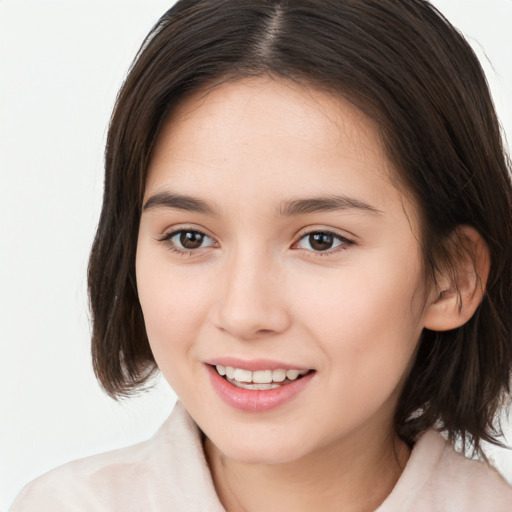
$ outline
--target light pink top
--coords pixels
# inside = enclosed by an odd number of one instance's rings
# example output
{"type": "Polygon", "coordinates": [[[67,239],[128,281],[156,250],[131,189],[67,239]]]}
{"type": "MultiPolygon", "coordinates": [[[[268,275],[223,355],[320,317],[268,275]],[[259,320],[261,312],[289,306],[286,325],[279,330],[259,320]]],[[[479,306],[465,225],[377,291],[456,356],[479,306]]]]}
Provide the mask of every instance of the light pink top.
{"type": "MultiPolygon", "coordinates": [[[[11,512],[225,512],[216,495],[209,470],[203,454],[200,432],[182,405],[178,403],[170,416],[154,436],[147,441],[130,447],[68,463],[38,478],[24,488],[11,507],[11,512]]],[[[512,489],[496,471],[483,463],[470,460],[456,453],[440,434],[428,431],[417,442],[405,469],[393,491],[375,512],[512,512],[512,489]]]]}

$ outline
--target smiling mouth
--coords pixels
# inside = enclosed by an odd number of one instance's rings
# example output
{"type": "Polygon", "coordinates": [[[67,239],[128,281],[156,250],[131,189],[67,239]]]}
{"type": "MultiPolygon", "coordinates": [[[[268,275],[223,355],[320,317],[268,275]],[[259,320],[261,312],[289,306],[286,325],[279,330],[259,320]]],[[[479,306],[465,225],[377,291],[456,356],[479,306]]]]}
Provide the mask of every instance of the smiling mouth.
{"type": "Polygon", "coordinates": [[[312,370],[283,369],[250,371],[243,369],[220,365],[215,365],[216,372],[234,386],[245,389],[254,390],[270,390],[279,388],[298,380],[312,371],[312,370]]]}

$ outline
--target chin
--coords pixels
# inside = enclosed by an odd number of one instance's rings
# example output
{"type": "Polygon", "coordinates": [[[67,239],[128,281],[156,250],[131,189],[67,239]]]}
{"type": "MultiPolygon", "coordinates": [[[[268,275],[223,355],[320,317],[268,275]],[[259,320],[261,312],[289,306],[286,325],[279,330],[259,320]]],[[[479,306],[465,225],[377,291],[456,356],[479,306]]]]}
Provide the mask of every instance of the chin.
{"type": "Polygon", "coordinates": [[[268,440],[268,438],[256,439],[252,438],[252,440],[245,440],[238,442],[233,439],[224,440],[219,443],[214,443],[217,449],[226,457],[239,463],[254,465],[268,465],[283,464],[295,461],[304,455],[304,443],[300,443],[300,446],[288,442],[284,444],[283,439],[268,440]]]}

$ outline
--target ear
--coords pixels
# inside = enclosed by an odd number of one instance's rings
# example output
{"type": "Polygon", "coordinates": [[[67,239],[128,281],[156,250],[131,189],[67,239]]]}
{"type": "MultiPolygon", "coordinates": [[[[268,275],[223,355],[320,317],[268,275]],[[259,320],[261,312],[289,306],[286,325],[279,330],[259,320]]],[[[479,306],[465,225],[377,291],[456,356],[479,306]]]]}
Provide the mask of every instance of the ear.
{"type": "Polygon", "coordinates": [[[424,327],[434,331],[445,331],[457,328],[464,324],[472,317],[482,300],[484,295],[490,267],[490,256],[488,247],[482,237],[474,228],[467,226],[460,226],[454,235],[455,257],[455,269],[451,268],[443,269],[438,277],[436,289],[431,291],[424,319],[424,327]]]}

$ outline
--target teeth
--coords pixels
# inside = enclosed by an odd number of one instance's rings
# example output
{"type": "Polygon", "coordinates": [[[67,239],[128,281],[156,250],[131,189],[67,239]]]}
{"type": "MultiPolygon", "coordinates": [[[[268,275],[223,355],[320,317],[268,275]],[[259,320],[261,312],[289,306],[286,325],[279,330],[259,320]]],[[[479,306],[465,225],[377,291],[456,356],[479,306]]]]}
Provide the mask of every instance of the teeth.
{"type": "Polygon", "coordinates": [[[272,380],[275,382],[283,382],[286,378],[286,370],[280,369],[276,369],[278,370],[273,370],[272,375],[272,380]]]}
{"type": "Polygon", "coordinates": [[[238,368],[234,370],[234,375],[233,379],[239,382],[244,382],[249,383],[253,381],[252,373],[253,372],[241,369],[239,369],[238,368]]]}
{"type": "Polygon", "coordinates": [[[275,389],[281,387],[281,385],[276,383],[248,383],[238,382],[235,380],[231,381],[229,381],[233,384],[238,387],[246,389],[257,390],[266,390],[275,389]]]}
{"type": "Polygon", "coordinates": [[[286,377],[290,380],[294,380],[299,376],[300,372],[301,371],[297,370],[291,369],[293,370],[287,370],[286,373],[286,377]]]}
{"type": "Polygon", "coordinates": [[[272,389],[278,386],[274,383],[279,383],[283,382],[287,379],[291,381],[296,380],[297,378],[306,374],[309,370],[302,370],[292,369],[260,370],[252,372],[243,369],[220,365],[216,365],[216,369],[219,375],[227,377],[232,383],[241,387],[252,389],[272,389]],[[243,385],[247,383],[250,387],[243,385]]]}
{"type": "Polygon", "coordinates": [[[263,370],[261,371],[256,371],[252,372],[252,382],[255,383],[267,384],[272,382],[273,378],[272,379],[273,374],[272,370],[263,370]]]}

